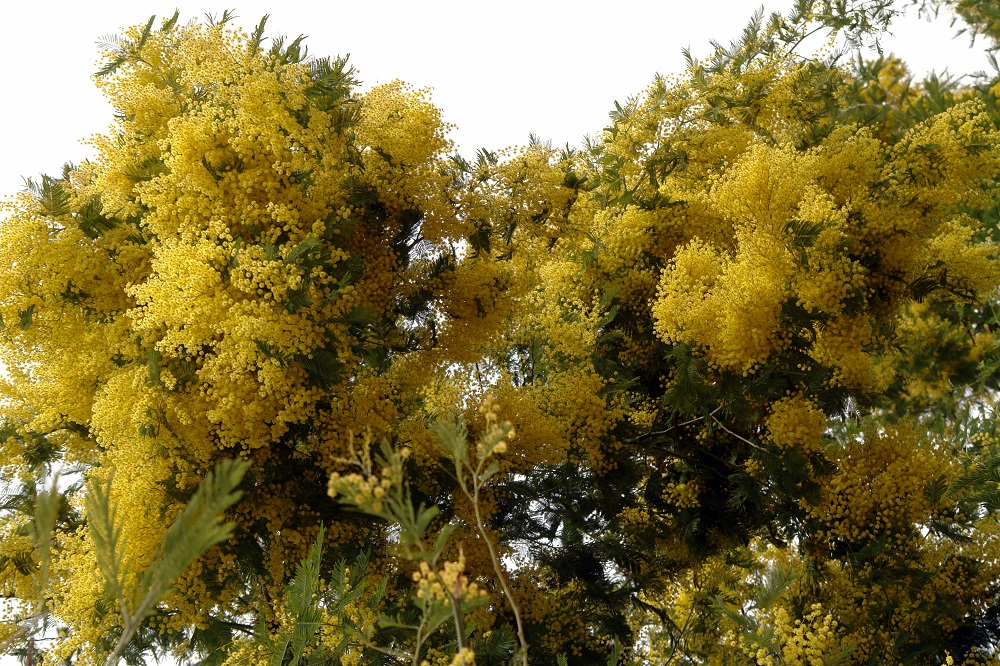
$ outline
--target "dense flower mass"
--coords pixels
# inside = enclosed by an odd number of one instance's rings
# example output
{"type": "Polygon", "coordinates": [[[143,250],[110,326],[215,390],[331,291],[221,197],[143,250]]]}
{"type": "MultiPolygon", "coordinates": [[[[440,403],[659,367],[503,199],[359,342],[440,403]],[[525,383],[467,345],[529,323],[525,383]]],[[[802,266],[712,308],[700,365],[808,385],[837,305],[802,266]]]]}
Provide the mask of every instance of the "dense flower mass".
{"type": "Polygon", "coordinates": [[[817,22],[863,33],[871,24],[844,22],[831,3],[803,2],[792,16],[753,21],[741,41],[616,107],[608,127],[579,151],[533,144],[467,159],[453,154],[446,123],[426,92],[395,81],[359,94],[346,60],[308,57],[301,41],[268,40],[219,22],[152,21],[109,45],[97,82],[118,111],[110,133],[93,139],[97,158],[32,184],[8,203],[0,235],[1,478],[11,489],[0,509],[0,645],[46,663],[137,663],[151,652],[209,664],[804,664],[999,663],[1000,445],[993,416],[1000,370],[997,336],[1000,84],[912,83],[902,62],[890,57],[845,67],[833,56],[800,57],[791,46],[817,22]]]}

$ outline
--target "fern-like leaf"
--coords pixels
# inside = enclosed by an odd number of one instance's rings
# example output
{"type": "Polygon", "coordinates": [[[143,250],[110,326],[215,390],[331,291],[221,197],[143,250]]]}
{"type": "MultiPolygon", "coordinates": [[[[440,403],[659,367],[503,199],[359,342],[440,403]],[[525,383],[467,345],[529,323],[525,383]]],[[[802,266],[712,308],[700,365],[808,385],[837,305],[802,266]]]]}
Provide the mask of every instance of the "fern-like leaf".
{"type": "Polygon", "coordinates": [[[322,554],[324,530],[321,526],[317,537],[306,558],[297,565],[295,575],[285,590],[285,604],[293,625],[283,628],[276,640],[271,644],[270,661],[271,666],[297,666],[305,649],[318,630],[322,614],[317,602],[317,593],[322,554]],[[286,662],[286,654],[291,651],[290,660],[286,662]]]}
{"type": "MultiPolygon", "coordinates": [[[[189,503],[169,527],[151,564],[141,578],[133,593],[122,603],[123,630],[114,648],[105,662],[106,666],[115,666],[125,654],[144,620],[152,614],[157,604],[169,594],[175,581],[186,568],[209,548],[229,539],[232,535],[234,524],[223,520],[224,512],[238,500],[241,495],[237,488],[249,466],[249,462],[231,459],[222,461],[202,480],[189,503]]],[[[113,577],[121,573],[123,562],[120,547],[120,524],[116,520],[115,511],[110,502],[110,483],[103,492],[96,486],[100,495],[92,501],[88,495],[88,510],[96,511],[91,519],[98,523],[98,539],[104,539],[105,545],[96,547],[99,555],[102,549],[114,559],[100,567],[110,585],[115,585],[113,577]]],[[[116,585],[121,588],[121,577],[116,585]]]]}
{"type": "Polygon", "coordinates": [[[234,524],[222,521],[224,512],[238,500],[242,493],[236,489],[249,466],[249,462],[231,459],[222,461],[199,485],[191,501],[169,528],[159,551],[152,564],[142,577],[139,589],[145,592],[145,597],[137,606],[136,611],[143,617],[169,592],[170,588],[186,567],[209,548],[231,538],[234,524]]]}
{"type": "Polygon", "coordinates": [[[128,605],[124,591],[123,580],[127,570],[122,539],[123,520],[119,518],[116,507],[111,501],[111,491],[114,476],[112,472],[103,485],[92,481],[85,500],[89,529],[99,570],[104,578],[109,592],[118,605],[123,617],[128,618],[132,612],[128,605]]]}

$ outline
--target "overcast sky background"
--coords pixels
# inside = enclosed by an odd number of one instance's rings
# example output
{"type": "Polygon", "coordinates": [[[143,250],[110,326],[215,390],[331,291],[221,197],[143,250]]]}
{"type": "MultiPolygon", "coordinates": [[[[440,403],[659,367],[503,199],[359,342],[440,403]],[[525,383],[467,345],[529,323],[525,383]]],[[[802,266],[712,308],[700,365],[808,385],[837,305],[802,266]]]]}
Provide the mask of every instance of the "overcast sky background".
{"type": "MultiPolygon", "coordinates": [[[[587,0],[507,0],[498,3],[469,0],[370,0],[366,2],[296,2],[156,0],[102,1],[94,2],[16,2],[0,10],[6,34],[0,44],[4,97],[0,135],[0,196],[20,190],[23,176],[60,173],[64,161],[78,162],[92,153],[80,140],[108,128],[113,111],[93,85],[98,39],[154,15],[169,16],[179,8],[182,21],[235,7],[238,24],[250,31],[263,14],[269,14],[268,35],[306,35],[310,52],[320,55],[349,54],[366,87],[399,78],[416,86],[433,88],[433,100],[457,128],[451,136],[466,157],[480,147],[497,148],[526,143],[530,131],[557,145],[579,145],[584,135],[600,132],[614,103],[642,91],[656,73],[670,74],[683,71],[682,47],[690,47],[695,57],[708,55],[710,38],[726,42],[737,36],[760,3],[754,0],[682,0],[594,2],[587,0]]],[[[954,31],[945,15],[931,23],[912,15],[898,22],[884,47],[905,57],[916,74],[947,67],[953,73],[966,73],[987,67],[982,48],[969,49],[968,38],[953,39],[954,31]]],[[[766,11],[788,11],[792,0],[766,0],[766,11]]]]}
{"type": "MultiPolygon", "coordinates": [[[[689,46],[695,58],[710,54],[710,38],[727,43],[738,35],[760,3],[756,0],[617,0],[611,3],[588,0],[504,0],[496,3],[471,0],[379,0],[315,3],[299,2],[148,0],[79,2],[63,0],[8,2],[0,12],[5,33],[0,45],[0,62],[5,62],[0,87],[5,92],[0,125],[0,197],[22,189],[22,177],[60,173],[64,161],[78,162],[92,154],[80,141],[109,127],[113,112],[90,79],[96,67],[96,41],[129,25],[145,22],[151,14],[167,17],[179,8],[182,21],[235,7],[239,24],[249,32],[263,14],[269,14],[268,35],[307,35],[311,53],[322,55],[349,54],[366,87],[400,78],[418,87],[432,87],[434,100],[457,128],[452,135],[461,153],[470,157],[478,147],[498,148],[526,143],[531,132],[558,145],[579,145],[584,135],[600,132],[616,99],[622,101],[644,89],[655,73],[672,74],[684,71],[681,49],[689,46]]],[[[970,49],[967,37],[954,38],[949,15],[930,23],[911,14],[895,23],[894,34],[883,39],[884,49],[902,56],[918,76],[933,70],[962,74],[987,68],[987,60],[980,46],[970,49]]],[[[793,0],[766,0],[766,11],[788,11],[793,0]]],[[[16,665],[14,658],[0,657],[0,666],[16,665]]]]}

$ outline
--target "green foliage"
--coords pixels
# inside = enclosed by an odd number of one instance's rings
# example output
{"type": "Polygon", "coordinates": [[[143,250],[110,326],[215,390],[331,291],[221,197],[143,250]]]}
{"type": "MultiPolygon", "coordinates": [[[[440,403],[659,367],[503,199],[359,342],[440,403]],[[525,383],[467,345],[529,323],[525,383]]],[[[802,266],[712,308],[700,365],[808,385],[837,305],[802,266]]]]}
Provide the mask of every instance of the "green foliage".
{"type": "Polygon", "coordinates": [[[241,492],[236,489],[250,465],[245,461],[225,460],[207,474],[184,509],[167,529],[160,546],[152,561],[132,588],[131,582],[132,563],[126,559],[122,533],[122,521],[112,500],[113,473],[104,484],[92,482],[86,499],[91,537],[94,543],[99,567],[113,599],[117,602],[122,620],[122,632],[106,661],[107,666],[116,664],[145,620],[154,613],[157,605],[171,593],[173,584],[184,570],[208,549],[232,537],[234,524],[223,520],[224,512],[239,499],[241,492]]]}
{"type": "MultiPolygon", "coordinates": [[[[321,527],[306,559],[297,565],[295,575],[288,585],[284,596],[286,607],[291,625],[284,625],[276,637],[270,637],[261,618],[255,630],[255,636],[257,643],[265,648],[265,654],[269,663],[273,666],[297,666],[302,659],[305,648],[312,643],[322,618],[322,612],[319,606],[318,586],[322,556],[322,546],[324,531],[321,527]]],[[[315,658],[310,658],[309,663],[316,663],[315,658]]]]}
{"type": "Polygon", "coordinates": [[[14,509],[30,515],[28,530],[34,552],[24,553],[22,557],[0,561],[0,573],[12,564],[23,575],[31,575],[34,583],[34,593],[27,611],[18,621],[19,628],[0,643],[0,654],[4,654],[25,639],[33,646],[34,635],[43,628],[48,617],[47,600],[52,554],[53,533],[65,500],[58,488],[58,475],[54,475],[49,489],[37,491],[33,497],[23,493],[6,495],[6,500],[0,507],[0,511],[14,509]]]}
{"type": "MultiPolygon", "coordinates": [[[[85,524],[65,496],[27,484],[0,499],[13,546],[0,555],[0,576],[29,604],[12,641],[39,635],[59,597],[49,590],[64,542],[92,548],[106,596],[88,599],[96,623],[115,628],[93,646],[109,665],[175,650],[208,666],[265,661],[272,666],[354,663],[393,666],[451,659],[464,665],[551,663],[582,665],[795,662],[794,647],[809,643],[814,663],[940,663],[946,654],[975,661],[1000,641],[995,549],[983,542],[1000,510],[1000,465],[995,418],[1000,362],[992,242],[999,241],[992,122],[1000,126],[995,76],[913,78],[897,58],[861,58],[899,11],[889,0],[797,0],[788,15],[756,13],[737,40],[690,64],[681,84],[658,76],[644,95],[615,105],[608,128],[583,148],[558,151],[534,135],[524,153],[444,157],[446,126],[425,98],[398,86],[355,97],[356,74],[344,58],[312,58],[302,37],[264,41],[265,16],[247,39],[225,31],[234,13],[206,17],[208,28],[153,19],[104,44],[99,79],[122,101],[121,130],[99,165],[27,182],[17,223],[39,238],[2,237],[18,258],[0,279],[11,371],[9,421],[0,438],[26,479],[70,458],[91,466],[85,524]],[[250,463],[224,461],[204,479],[141,571],[116,498],[133,491],[113,462],[163,454],[162,500],[149,514],[175,510],[186,495],[178,477],[232,452],[256,460],[238,525],[224,522],[250,463]],[[175,62],[213,77],[212,61],[234,58],[260,79],[197,82],[185,91],[175,62]],[[837,33],[845,50],[815,60],[795,52],[817,30],[837,33]],[[476,418],[472,410],[488,389],[499,393],[524,434],[519,441],[488,397],[476,418]],[[204,588],[172,596],[189,565],[205,557],[204,588]],[[662,323],[719,293],[727,297],[700,321],[662,323]],[[79,337],[107,347],[73,364],[61,360],[79,337]],[[366,435],[359,450],[343,435],[367,421],[386,439],[366,435]],[[676,284],[684,297],[654,311],[676,284]],[[157,113],[134,108],[155,91],[157,113]],[[271,85],[278,94],[250,99],[271,85]]],[[[996,2],[925,1],[923,8],[951,7],[970,22],[969,33],[996,39],[996,2]]]]}
{"type": "Polygon", "coordinates": [[[112,472],[104,485],[92,483],[86,498],[90,536],[94,543],[98,566],[108,586],[112,598],[118,602],[123,618],[130,617],[132,613],[127,602],[123,582],[129,571],[129,563],[125,563],[125,553],[121,538],[123,520],[119,519],[116,506],[111,501],[112,472]]]}
{"type": "MultiPolygon", "coordinates": [[[[139,59],[141,51],[150,37],[156,17],[152,14],[136,40],[119,35],[112,35],[104,37],[98,44],[106,54],[104,63],[94,75],[98,77],[106,77],[115,73],[118,69],[131,60],[139,59]]],[[[161,31],[168,32],[175,26],[179,17],[179,11],[175,11],[172,17],[162,22],[161,31]]]]}
{"type": "Polygon", "coordinates": [[[509,438],[513,437],[514,429],[510,423],[498,421],[492,401],[488,399],[479,410],[485,416],[487,426],[475,445],[475,457],[470,456],[466,428],[460,421],[440,421],[435,428],[441,448],[453,463],[458,486],[472,505],[475,516],[476,529],[489,551],[494,573],[515,620],[519,647],[512,660],[528,666],[528,646],[519,605],[515,599],[509,585],[508,576],[501,562],[497,548],[487,531],[481,508],[481,492],[499,471],[499,464],[495,456],[506,451],[509,438]]]}
{"type": "Polygon", "coordinates": [[[977,38],[984,37],[990,42],[989,47],[990,51],[994,51],[1000,48],[1000,4],[993,0],[911,0],[911,5],[917,6],[921,14],[929,13],[937,17],[941,9],[946,8],[955,14],[952,20],[952,26],[956,22],[954,17],[960,17],[965,24],[957,31],[957,35],[968,35],[970,40],[970,46],[975,44],[977,38]]]}
{"type": "Polygon", "coordinates": [[[404,630],[412,635],[409,645],[377,646],[368,638],[361,641],[370,648],[418,664],[433,635],[451,618],[454,628],[454,648],[460,653],[469,648],[481,664],[504,663],[527,663],[528,648],[518,605],[513,596],[496,548],[482,521],[480,492],[499,470],[494,455],[502,453],[513,430],[509,423],[498,424],[490,403],[485,411],[490,427],[476,443],[474,455],[470,456],[466,427],[458,421],[442,421],[434,427],[441,450],[452,463],[460,487],[472,503],[476,529],[489,550],[496,579],[514,616],[517,629],[516,637],[507,629],[502,627],[476,637],[470,635],[474,628],[465,624],[464,615],[489,601],[487,597],[478,595],[476,585],[470,585],[463,571],[464,559],[459,545],[458,562],[444,562],[444,555],[452,546],[450,539],[459,524],[452,522],[436,526],[436,537],[430,534],[440,510],[435,506],[414,505],[409,482],[405,477],[404,464],[409,455],[409,450],[395,451],[383,440],[380,453],[372,459],[369,435],[349,462],[361,470],[361,474],[335,475],[330,480],[330,494],[366,513],[387,520],[398,532],[399,550],[406,559],[416,561],[421,567],[415,576],[418,586],[412,602],[420,614],[412,621],[404,614],[380,620],[381,627],[404,630]]]}

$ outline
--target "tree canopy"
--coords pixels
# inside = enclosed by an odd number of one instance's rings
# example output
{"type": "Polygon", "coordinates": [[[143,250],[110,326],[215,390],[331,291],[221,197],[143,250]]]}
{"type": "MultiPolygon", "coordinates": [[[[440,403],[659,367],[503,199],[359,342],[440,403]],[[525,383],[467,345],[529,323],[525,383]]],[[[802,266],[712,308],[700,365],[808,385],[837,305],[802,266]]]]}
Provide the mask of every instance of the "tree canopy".
{"type": "MultiPolygon", "coordinates": [[[[0,529],[0,645],[31,663],[143,663],[153,656],[212,666],[310,664],[1000,664],[1000,439],[994,415],[999,379],[1000,74],[914,80],[898,57],[861,58],[852,46],[876,41],[895,11],[890,2],[799,1],[789,16],[756,14],[740,38],[613,107],[608,127],[576,149],[542,142],[461,158],[429,93],[396,81],[361,93],[347,59],[310,56],[303,39],[265,38],[265,21],[247,35],[225,15],[202,22],[151,19],[106,44],[96,81],[117,110],[112,131],[94,140],[97,158],[31,182],[8,206],[0,234],[0,358],[3,362],[0,529]],[[798,44],[815,29],[839,35],[846,47],[803,56],[798,44]]],[[[952,6],[980,39],[997,39],[995,2],[924,2],[925,11],[952,6]]]]}

